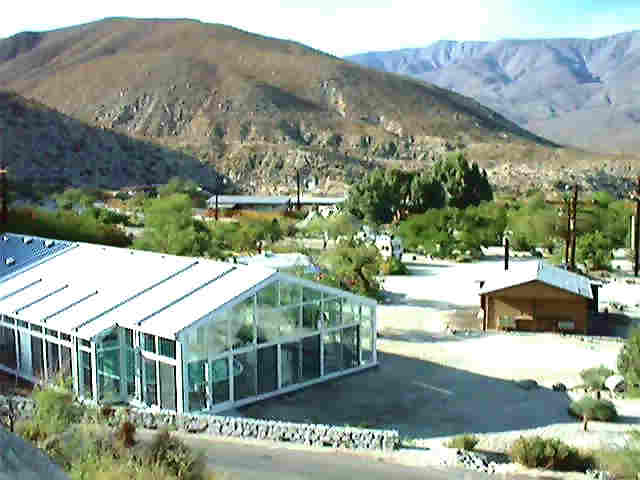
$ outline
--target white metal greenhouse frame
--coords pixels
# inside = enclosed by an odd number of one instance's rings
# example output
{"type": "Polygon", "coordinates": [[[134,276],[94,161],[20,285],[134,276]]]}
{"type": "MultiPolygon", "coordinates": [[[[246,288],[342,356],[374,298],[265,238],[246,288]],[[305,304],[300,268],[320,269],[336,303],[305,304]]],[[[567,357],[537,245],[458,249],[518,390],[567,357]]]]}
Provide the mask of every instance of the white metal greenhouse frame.
{"type": "MultiPolygon", "coordinates": [[[[377,365],[375,301],[270,269],[79,243],[59,253],[33,262],[0,278],[0,369],[31,381],[46,380],[64,369],[73,379],[74,390],[81,396],[94,401],[146,405],[179,412],[214,413],[278,395],[377,365]]],[[[11,240],[23,237],[9,234],[11,240]]]]}

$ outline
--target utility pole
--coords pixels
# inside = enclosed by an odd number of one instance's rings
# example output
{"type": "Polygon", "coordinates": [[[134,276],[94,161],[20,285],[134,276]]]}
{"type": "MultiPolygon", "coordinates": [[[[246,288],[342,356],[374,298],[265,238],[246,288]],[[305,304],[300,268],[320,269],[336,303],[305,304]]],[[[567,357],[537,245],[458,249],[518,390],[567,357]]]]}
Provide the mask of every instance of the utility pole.
{"type": "Polygon", "coordinates": [[[567,235],[565,245],[565,265],[568,270],[569,266],[569,257],[571,238],[571,230],[572,232],[571,223],[572,212],[571,205],[571,198],[567,195],[566,199],[567,213],[567,235]]]}
{"type": "Polygon", "coordinates": [[[217,223],[219,216],[219,212],[218,208],[219,204],[218,203],[219,191],[217,187],[216,186],[215,201],[215,220],[217,223]]]}
{"type": "Polygon", "coordinates": [[[506,236],[504,236],[504,241],[503,239],[504,245],[504,270],[506,271],[508,270],[509,262],[509,238],[506,236]]]}
{"type": "Polygon", "coordinates": [[[640,249],[640,237],[638,234],[638,229],[640,226],[640,175],[637,179],[636,191],[631,193],[631,197],[636,203],[636,212],[634,220],[634,232],[635,234],[633,239],[634,257],[634,276],[638,278],[639,270],[639,263],[640,257],[639,253],[640,249]]]}
{"type": "Polygon", "coordinates": [[[577,231],[576,227],[577,215],[578,193],[578,185],[575,183],[574,188],[572,209],[571,242],[572,242],[571,249],[571,270],[574,271],[576,270],[575,260],[576,248],[576,243],[577,231]]]}
{"type": "Polygon", "coordinates": [[[297,209],[300,210],[301,206],[301,198],[300,200],[301,194],[301,187],[300,170],[298,169],[296,170],[297,182],[297,209]]]}
{"type": "Polygon", "coordinates": [[[8,174],[3,147],[3,140],[2,136],[4,132],[0,131],[0,195],[2,204],[1,207],[0,218],[0,222],[5,228],[8,222],[8,183],[7,172],[8,174]]]}

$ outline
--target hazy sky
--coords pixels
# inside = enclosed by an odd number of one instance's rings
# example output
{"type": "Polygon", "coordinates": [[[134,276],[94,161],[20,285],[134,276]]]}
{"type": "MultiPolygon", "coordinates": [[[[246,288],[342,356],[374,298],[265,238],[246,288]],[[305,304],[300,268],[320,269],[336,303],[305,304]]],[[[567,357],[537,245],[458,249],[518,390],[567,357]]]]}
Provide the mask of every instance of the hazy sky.
{"type": "Polygon", "coordinates": [[[47,30],[84,23],[113,16],[168,18],[192,18],[206,22],[227,24],[253,32],[280,38],[288,38],[339,56],[368,51],[425,46],[437,40],[493,40],[508,38],[598,37],[640,28],[640,0],[358,0],[211,0],[207,1],[119,0],[38,0],[12,2],[3,8],[0,17],[0,39],[25,30],[47,30]]]}

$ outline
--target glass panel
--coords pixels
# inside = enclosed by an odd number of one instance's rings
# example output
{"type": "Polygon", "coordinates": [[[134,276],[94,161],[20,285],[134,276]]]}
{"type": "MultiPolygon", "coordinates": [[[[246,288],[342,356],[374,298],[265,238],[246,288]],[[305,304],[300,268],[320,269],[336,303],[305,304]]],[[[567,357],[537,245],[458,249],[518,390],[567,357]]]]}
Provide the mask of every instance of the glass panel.
{"type": "Polygon", "coordinates": [[[350,301],[346,299],[343,299],[342,310],[342,323],[347,324],[358,323],[360,320],[360,305],[356,303],[350,301]]]}
{"type": "Polygon", "coordinates": [[[47,355],[47,368],[48,378],[50,379],[55,377],[59,370],[59,348],[58,344],[52,342],[46,341],[47,355]]]}
{"type": "Polygon", "coordinates": [[[81,391],[81,395],[89,399],[93,399],[92,384],[92,379],[91,356],[89,352],[83,351],[79,351],[79,369],[81,373],[80,385],[81,391]]]}
{"type": "Polygon", "coordinates": [[[286,343],[281,345],[281,368],[282,386],[284,387],[295,384],[300,382],[301,378],[301,352],[302,342],[293,342],[291,343],[286,343]]]}
{"type": "Polygon", "coordinates": [[[175,341],[163,338],[159,338],[159,354],[168,357],[175,359],[176,357],[176,352],[175,347],[176,349],[175,341]]]}
{"type": "MultiPolygon", "coordinates": [[[[230,400],[230,383],[228,362],[228,358],[222,358],[212,362],[211,365],[212,382],[213,386],[212,393],[212,398],[213,404],[223,403],[230,400]]],[[[240,368],[235,367],[240,365],[236,361],[234,364],[234,373],[241,374],[240,368]]]]}
{"type": "Polygon", "coordinates": [[[341,323],[341,298],[334,298],[329,300],[324,300],[322,303],[323,309],[323,313],[324,327],[329,328],[339,326],[341,323]]]}
{"type": "Polygon", "coordinates": [[[17,325],[20,327],[28,329],[29,328],[29,324],[25,321],[21,320],[17,320],[17,325]]]}
{"type": "Polygon", "coordinates": [[[282,319],[282,311],[274,309],[263,309],[258,312],[257,325],[258,343],[260,344],[274,341],[278,338],[280,334],[279,330],[282,319]]]}
{"type": "Polygon", "coordinates": [[[203,360],[199,361],[191,362],[187,364],[187,391],[188,395],[189,411],[194,412],[205,410],[207,409],[207,391],[206,368],[206,361],[203,360]]]}
{"type": "Polygon", "coordinates": [[[360,330],[361,362],[364,365],[373,362],[373,344],[374,338],[372,330],[372,323],[370,318],[362,320],[359,326],[360,330]]]}
{"type": "Polygon", "coordinates": [[[279,326],[279,336],[285,338],[290,338],[303,335],[300,326],[300,318],[301,306],[294,306],[279,311],[280,315],[280,318],[278,322],[279,326]]]}
{"type": "Polygon", "coordinates": [[[342,349],[342,369],[348,369],[357,367],[359,363],[358,357],[359,353],[358,347],[359,341],[359,331],[357,326],[352,327],[347,327],[341,331],[342,349]]]}
{"type": "Polygon", "coordinates": [[[321,304],[318,300],[316,302],[308,304],[303,305],[303,311],[302,326],[303,334],[308,334],[318,330],[322,327],[320,326],[322,315],[321,308],[321,304]]]}
{"type": "Polygon", "coordinates": [[[71,336],[67,334],[61,332],[60,337],[62,340],[70,342],[71,340],[71,336]]]}
{"type": "Polygon", "coordinates": [[[91,346],[91,342],[85,339],[80,339],[80,345],[85,347],[90,348],[91,346]]]}
{"type": "Polygon", "coordinates": [[[43,344],[43,340],[40,338],[32,336],[31,339],[32,366],[33,370],[33,376],[39,379],[44,379],[44,365],[43,344]]]}
{"type": "Polygon", "coordinates": [[[230,314],[231,336],[232,348],[237,349],[253,343],[255,334],[254,329],[254,312],[253,297],[250,297],[233,307],[230,314]]]}
{"type": "Polygon", "coordinates": [[[287,282],[280,282],[280,305],[283,306],[296,305],[301,303],[302,299],[302,287],[296,284],[287,282]]]}
{"type": "Polygon", "coordinates": [[[131,329],[127,328],[123,328],[125,341],[125,345],[128,347],[133,348],[133,332],[131,329]]]}
{"type": "Polygon", "coordinates": [[[125,369],[126,374],[127,394],[128,398],[132,399],[136,398],[136,353],[134,349],[126,347],[126,365],[125,369]]]}
{"type": "Polygon", "coordinates": [[[258,349],[257,353],[258,381],[258,394],[268,393],[276,390],[278,382],[277,353],[277,345],[273,345],[265,348],[258,349]]]}
{"type": "Polygon", "coordinates": [[[143,358],[144,377],[143,400],[147,405],[157,405],[158,402],[157,397],[157,388],[156,365],[156,361],[143,358]]]}
{"type": "Polygon", "coordinates": [[[17,358],[15,332],[13,329],[6,327],[0,327],[0,364],[14,370],[17,368],[17,358]]]}
{"type": "Polygon", "coordinates": [[[61,361],[60,374],[65,378],[72,378],[72,367],[71,348],[60,345],[59,350],[61,361]]]}
{"type": "Polygon", "coordinates": [[[99,400],[109,402],[115,402],[120,400],[121,388],[120,390],[121,370],[120,354],[119,331],[115,328],[97,342],[96,349],[99,400]]]}
{"type": "Polygon", "coordinates": [[[31,330],[38,332],[42,332],[42,327],[38,325],[32,324],[31,325],[31,330]]]}
{"type": "Polygon", "coordinates": [[[230,344],[228,338],[228,327],[230,319],[232,316],[232,310],[230,310],[225,313],[216,317],[212,318],[207,328],[207,335],[208,355],[210,359],[230,349],[230,344]]]}
{"type": "Polygon", "coordinates": [[[308,381],[320,377],[320,335],[314,335],[314,336],[306,338],[302,340],[302,381],[308,381]]]}
{"type": "Polygon", "coordinates": [[[341,333],[339,330],[323,334],[324,354],[324,375],[339,371],[342,363],[341,340],[341,333]]]}
{"type": "Polygon", "coordinates": [[[239,400],[251,397],[256,396],[257,392],[257,351],[251,351],[245,353],[234,355],[234,363],[237,362],[241,370],[238,374],[234,374],[234,394],[235,400],[239,400]]]}
{"type": "Polygon", "coordinates": [[[143,350],[148,352],[155,353],[156,353],[155,342],[155,336],[143,333],[141,335],[141,345],[143,350]]]}
{"type": "Polygon", "coordinates": [[[321,300],[322,296],[322,292],[318,290],[306,287],[303,287],[303,301],[306,302],[313,301],[317,301],[321,300]]]}
{"type": "Polygon", "coordinates": [[[162,409],[172,410],[176,410],[176,380],[175,367],[159,361],[160,385],[160,405],[162,409]]]}
{"type": "Polygon", "coordinates": [[[20,372],[24,375],[31,376],[33,373],[32,366],[31,343],[31,336],[27,333],[23,331],[18,331],[19,346],[20,372]]]}
{"type": "Polygon", "coordinates": [[[58,332],[56,330],[46,329],[46,334],[50,336],[57,337],[58,337],[58,332]]]}
{"type": "Polygon", "coordinates": [[[278,282],[275,282],[263,288],[256,293],[256,297],[257,305],[259,309],[264,308],[271,308],[279,306],[278,295],[278,282]]]}

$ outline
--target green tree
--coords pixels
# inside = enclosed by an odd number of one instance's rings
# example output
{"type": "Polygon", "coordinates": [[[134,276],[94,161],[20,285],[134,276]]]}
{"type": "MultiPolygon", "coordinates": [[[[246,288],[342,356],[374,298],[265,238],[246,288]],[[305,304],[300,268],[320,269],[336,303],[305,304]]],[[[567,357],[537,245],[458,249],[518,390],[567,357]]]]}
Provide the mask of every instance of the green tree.
{"type": "Polygon", "coordinates": [[[368,297],[380,299],[381,287],[377,279],[382,263],[382,259],[376,246],[368,246],[352,241],[345,241],[339,243],[336,249],[327,254],[321,261],[329,269],[329,275],[334,277],[338,287],[368,297]]]}
{"type": "Polygon", "coordinates": [[[597,231],[586,233],[580,236],[576,240],[576,261],[585,264],[589,270],[609,269],[611,265],[611,261],[613,257],[613,246],[612,241],[601,232],[597,231]]]}
{"type": "Polygon", "coordinates": [[[619,372],[624,378],[628,390],[637,390],[640,385],[640,329],[635,329],[626,341],[617,358],[617,368],[619,372]]]}
{"type": "Polygon", "coordinates": [[[458,208],[464,208],[471,205],[478,205],[484,201],[491,201],[493,198],[493,193],[485,170],[481,170],[475,162],[471,165],[465,156],[463,152],[450,152],[436,162],[433,169],[433,175],[436,180],[441,183],[446,193],[448,205],[458,208]]]}
{"type": "Polygon", "coordinates": [[[396,169],[385,170],[377,168],[371,171],[350,188],[348,198],[345,207],[346,211],[359,218],[375,224],[383,224],[390,223],[398,212],[405,213],[421,213],[430,208],[439,208],[444,206],[444,191],[439,182],[424,172],[409,172],[396,169]]]}
{"type": "Polygon", "coordinates": [[[169,196],[150,200],[145,210],[145,228],[142,235],[134,241],[134,248],[177,255],[193,256],[222,257],[222,253],[219,247],[212,240],[211,232],[203,222],[193,219],[192,214],[192,201],[186,194],[174,194],[169,196]]]}
{"type": "Polygon", "coordinates": [[[162,197],[172,195],[178,193],[183,193],[188,195],[192,197],[197,194],[198,190],[198,184],[192,180],[188,179],[184,179],[180,177],[172,177],[167,184],[158,188],[158,195],[162,197]]]}
{"type": "Polygon", "coordinates": [[[56,195],[54,198],[59,209],[70,210],[76,208],[83,208],[83,209],[91,207],[94,202],[99,198],[98,192],[92,190],[81,188],[68,188],[63,193],[56,195]]]}

